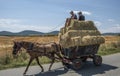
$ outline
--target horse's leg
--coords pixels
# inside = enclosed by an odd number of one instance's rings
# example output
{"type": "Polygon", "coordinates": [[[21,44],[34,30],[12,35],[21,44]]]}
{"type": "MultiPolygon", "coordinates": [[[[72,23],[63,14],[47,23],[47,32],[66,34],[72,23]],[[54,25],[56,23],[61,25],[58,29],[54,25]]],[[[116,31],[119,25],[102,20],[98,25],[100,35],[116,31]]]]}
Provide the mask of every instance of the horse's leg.
{"type": "Polygon", "coordinates": [[[42,72],[45,70],[43,68],[39,61],[38,57],[36,57],[37,64],[41,67],[42,70],[40,71],[42,72]]]}
{"type": "Polygon", "coordinates": [[[28,64],[24,73],[25,75],[30,65],[34,58],[31,57],[28,64]]]}
{"type": "Polygon", "coordinates": [[[49,67],[49,71],[50,71],[53,64],[55,60],[55,57],[53,53],[50,58],[52,59],[51,63],[49,67]]]}
{"type": "Polygon", "coordinates": [[[61,53],[54,53],[60,58],[63,62],[63,57],[59,54],[61,53]]]}
{"type": "Polygon", "coordinates": [[[61,53],[56,53],[56,55],[60,58],[62,63],[66,70],[66,66],[64,64],[64,60],[63,62],[64,58],[59,54],[61,53]]]}
{"type": "Polygon", "coordinates": [[[58,51],[56,54],[62,61],[61,61],[63,65],[65,70],[68,70],[68,67],[66,67],[64,61],[63,62],[64,59],[58,51]]]}

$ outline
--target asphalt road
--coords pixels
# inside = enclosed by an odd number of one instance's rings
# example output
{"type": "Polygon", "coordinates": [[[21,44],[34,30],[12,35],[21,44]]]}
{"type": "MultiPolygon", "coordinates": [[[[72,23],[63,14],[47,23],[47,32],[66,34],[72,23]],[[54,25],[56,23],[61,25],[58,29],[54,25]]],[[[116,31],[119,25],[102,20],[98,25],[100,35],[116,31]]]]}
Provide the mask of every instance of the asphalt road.
{"type": "MultiPolygon", "coordinates": [[[[73,71],[75,70],[70,69],[67,71],[65,71],[61,63],[55,63],[52,68],[52,71],[47,71],[49,66],[49,64],[47,64],[43,65],[43,66],[45,70],[45,72],[41,73],[40,74],[41,68],[40,70],[39,66],[32,66],[29,68],[26,76],[120,76],[120,53],[111,55],[105,56],[103,56],[103,62],[102,66],[97,67],[93,65],[95,64],[92,63],[92,60],[88,60],[85,64],[82,69],[78,71],[73,71]]],[[[23,76],[23,73],[25,69],[25,67],[21,67],[23,68],[18,68],[3,70],[0,71],[0,76],[23,76]]]]}

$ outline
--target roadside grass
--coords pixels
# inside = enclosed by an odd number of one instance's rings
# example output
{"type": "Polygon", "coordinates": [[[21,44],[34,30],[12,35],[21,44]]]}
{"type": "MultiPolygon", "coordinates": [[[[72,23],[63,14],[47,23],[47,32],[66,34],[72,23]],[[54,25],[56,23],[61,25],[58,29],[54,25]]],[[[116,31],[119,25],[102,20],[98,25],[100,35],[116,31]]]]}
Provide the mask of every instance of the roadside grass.
{"type": "Polygon", "coordinates": [[[102,44],[99,49],[98,54],[104,56],[104,55],[108,55],[116,53],[120,53],[120,41],[116,41],[118,42],[112,42],[108,44],[102,44]]]}
{"type": "Polygon", "coordinates": [[[112,54],[119,53],[120,53],[120,48],[107,48],[103,51],[104,50],[100,50],[99,49],[98,54],[103,56],[112,54]]]}
{"type": "MultiPolygon", "coordinates": [[[[16,58],[12,58],[14,57],[10,54],[0,58],[0,70],[11,68],[16,68],[20,67],[25,66],[28,64],[29,60],[30,57],[29,57],[27,53],[23,52],[21,52],[16,58]]],[[[51,60],[44,56],[43,57],[39,57],[39,60],[41,64],[45,64],[50,63],[51,60]]],[[[35,60],[30,64],[32,65],[36,65],[37,64],[35,60]]]]}
{"type": "MultiPolygon", "coordinates": [[[[20,67],[25,66],[28,64],[29,60],[29,56],[26,52],[25,54],[25,51],[21,52],[17,57],[18,58],[12,58],[14,57],[10,54],[8,54],[5,56],[0,58],[0,70],[11,68],[16,68],[20,67]]],[[[112,45],[113,46],[109,45],[111,46],[107,46],[104,44],[102,45],[101,45],[99,49],[98,54],[104,56],[104,55],[108,55],[116,53],[120,53],[120,46],[118,47],[117,48],[112,45]]],[[[39,60],[41,64],[45,64],[50,63],[51,60],[46,57],[42,56],[44,57],[39,57],[39,60]]],[[[36,65],[37,64],[35,60],[34,60],[31,65],[36,65]]]]}

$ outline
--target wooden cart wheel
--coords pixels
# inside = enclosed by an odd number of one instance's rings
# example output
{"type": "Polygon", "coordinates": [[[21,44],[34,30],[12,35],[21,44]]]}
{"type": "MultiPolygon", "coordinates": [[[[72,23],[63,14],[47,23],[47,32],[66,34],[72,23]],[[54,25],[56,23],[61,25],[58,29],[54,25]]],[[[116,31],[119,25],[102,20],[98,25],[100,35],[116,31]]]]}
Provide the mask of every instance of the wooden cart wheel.
{"type": "Polygon", "coordinates": [[[79,70],[83,65],[82,60],[80,59],[77,59],[73,60],[72,68],[75,70],[79,70]]]}
{"type": "Polygon", "coordinates": [[[98,55],[95,55],[93,58],[93,62],[96,66],[100,66],[102,63],[102,57],[98,55]]]}

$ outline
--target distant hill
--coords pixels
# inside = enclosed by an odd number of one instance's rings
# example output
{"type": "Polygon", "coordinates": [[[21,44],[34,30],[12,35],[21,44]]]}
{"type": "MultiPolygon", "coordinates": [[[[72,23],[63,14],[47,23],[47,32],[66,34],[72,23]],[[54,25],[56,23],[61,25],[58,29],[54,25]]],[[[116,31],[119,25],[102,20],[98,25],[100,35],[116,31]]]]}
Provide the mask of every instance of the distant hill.
{"type": "Polygon", "coordinates": [[[104,33],[101,35],[119,35],[120,37],[120,33],[104,33]]]}
{"type": "Polygon", "coordinates": [[[53,31],[46,34],[55,35],[56,35],[60,32],[58,31],[53,31]]]}
{"type": "Polygon", "coordinates": [[[49,35],[47,34],[52,35],[56,35],[60,32],[58,31],[54,31],[47,33],[40,32],[36,31],[29,30],[26,30],[16,33],[11,32],[7,31],[2,31],[0,32],[0,36],[25,36],[38,35],[49,35]]]}
{"type": "Polygon", "coordinates": [[[1,36],[8,35],[14,35],[14,33],[7,31],[1,31],[0,34],[1,36]]]}
{"type": "MultiPolygon", "coordinates": [[[[58,35],[59,31],[54,31],[46,33],[36,31],[30,30],[26,30],[19,32],[15,33],[7,31],[2,31],[0,32],[0,36],[27,36],[40,35],[58,35]]],[[[120,33],[104,33],[101,35],[119,35],[120,37],[120,33]]]]}
{"type": "Polygon", "coordinates": [[[24,30],[26,31],[22,31],[18,33],[15,34],[17,35],[43,35],[44,33],[36,31],[28,30],[24,30]]]}

